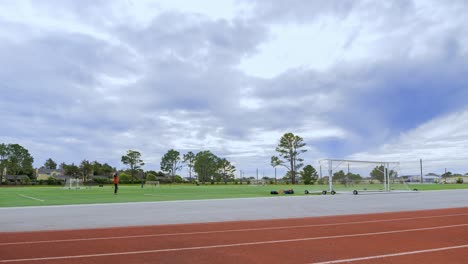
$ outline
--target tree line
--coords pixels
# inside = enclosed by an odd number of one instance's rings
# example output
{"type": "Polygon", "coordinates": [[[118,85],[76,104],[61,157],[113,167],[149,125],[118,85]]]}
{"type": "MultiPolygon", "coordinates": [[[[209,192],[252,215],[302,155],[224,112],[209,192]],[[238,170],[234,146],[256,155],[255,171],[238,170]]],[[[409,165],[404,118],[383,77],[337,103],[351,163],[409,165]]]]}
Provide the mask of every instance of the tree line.
{"type": "MultiPolygon", "coordinates": [[[[219,157],[208,150],[204,150],[197,153],[190,151],[182,155],[178,150],[170,149],[163,156],[160,163],[161,172],[149,171],[145,172],[142,168],[145,164],[139,151],[129,149],[126,154],[121,157],[122,164],[126,165],[127,169],[121,172],[128,174],[129,179],[132,183],[144,178],[154,179],[164,177],[169,177],[168,182],[179,182],[183,180],[177,173],[185,166],[188,170],[189,175],[188,179],[191,183],[196,180],[202,183],[211,182],[229,182],[234,180],[236,168],[230,161],[225,158],[219,157]]],[[[311,165],[305,165],[301,155],[307,152],[306,145],[302,137],[291,133],[286,133],[280,138],[275,150],[278,154],[271,157],[270,164],[275,170],[279,166],[287,168],[285,179],[290,180],[292,184],[296,184],[300,175],[304,184],[315,184],[318,180],[317,170],[311,165]]],[[[0,184],[7,171],[10,175],[27,175],[32,179],[34,175],[33,158],[25,148],[17,144],[0,144],[0,184]]],[[[82,179],[86,181],[93,176],[105,176],[110,177],[117,169],[106,163],[102,164],[97,161],[82,160],[78,165],[61,163],[60,167],[66,175],[82,179]]],[[[350,173],[345,174],[342,170],[333,174],[333,180],[345,183],[350,181],[357,182],[362,179],[361,175],[350,173]]],[[[384,182],[383,166],[376,166],[369,176],[373,179],[384,182]]],[[[57,169],[57,163],[49,158],[42,168],[51,169],[57,169]]],[[[391,170],[388,175],[397,177],[396,172],[391,170]]],[[[451,172],[442,175],[448,177],[451,172]]]]}
{"type": "MultiPolygon", "coordinates": [[[[224,182],[226,183],[233,180],[236,169],[229,160],[217,156],[208,150],[201,151],[196,154],[190,151],[183,155],[178,151],[170,148],[163,156],[160,163],[160,170],[171,178],[171,182],[175,182],[180,181],[180,177],[176,173],[183,168],[184,164],[188,168],[190,182],[196,180],[203,183],[210,182],[224,182]],[[196,173],[197,177],[195,178],[192,173],[196,173]]],[[[135,179],[137,174],[142,171],[142,166],[145,164],[141,157],[141,153],[134,150],[128,150],[126,155],[122,156],[121,161],[123,164],[127,165],[131,175],[131,180],[135,179]]],[[[149,178],[152,178],[158,175],[153,171],[149,171],[149,178]]]]}
{"type": "MultiPolygon", "coordinates": [[[[183,166],[187,167],[189,174],[189,181],[197,180],[202,183],[211,182],[229,182],[234,180],[235,176],[236,168],[230,161],[225,158],[219,157],[208,150],[204,150],[197,153],[190,151],[182,155],[178,150],[170,149],[163,156],[160,163],[160,168],[164,176],[169,175],[172,183],[181,180],[177,173],[183,166]]],[[[304,166],[303,159],[298,156],[306,151],[305,144],[302,138],[291,133],[286,133],[281,137],[280,142],[276,148],[279,155],[271,157],[271,165],[276,168],[278,166],[284,166],[289,170],[286,177],[290,178],[294,185],[296,182],[296,175],[298,172],[306,184],[314,183],[318,177],[316,170],[312,165],[306,165],[302,171],[297,171],[304,166]]],[[[0,176],[2,177],[5,170],[11,174],[16,175],[24,174],[32,178],[34,174],[34,170],[32,165],[33,159],[28,150],[17,144],[2,145],[0,147],[0,166],[1,172],[0,176]]],[[[109,177],[116,169],[106,163],[102,164],[97,161],[91,162],[87,160],[83,160],[79,165],[62,163],[58,166],[65,172],[63,174],[88,181],[90,177],[100,175],[109,177]]],[[[147,173],[153,178],[162,175],[160,173],[152,171],[144,172],[142,168],[145,164],[139,151],[133,150],[128,150],[126,154],[121,157],[121,162],[127,166],[127,171],[131,182],[140,178],[139,175],[143,175],[143,179],[147,173]]],[[[50,158],[45,163],[43,168],[50,169],[57,169],[57,163],[50,158]]]]}
{"type": "Polygon", "coordinates": [[[33,162],[34,160],[27,149],[18,144],[6,144],[2,143],[0,146],[0,185],[3,181],[3,179],[6,175],[6,172],[14,176],[14,179],[16,183],[17,175],[27,175],[31,178],[34,174],[33,162]]]}

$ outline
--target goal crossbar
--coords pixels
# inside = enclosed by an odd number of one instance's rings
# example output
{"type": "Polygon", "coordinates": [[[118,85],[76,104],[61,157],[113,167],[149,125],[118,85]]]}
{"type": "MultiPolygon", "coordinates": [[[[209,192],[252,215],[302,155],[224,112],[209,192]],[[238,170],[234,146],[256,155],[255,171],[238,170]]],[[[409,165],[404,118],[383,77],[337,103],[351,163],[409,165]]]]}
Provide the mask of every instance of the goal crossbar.
{"type": "Polygon", "coordinates": [[[383,173],[384,178],[383,183],[384,187],[384,191],[389,192],[390,190],[390,179],[391,175],[390,175],[389,171],[399,167],[400,163],[393,161],[369,161],[359,160],[337,159],[321,159],[317,161],[321,166],[325,164],[328,168],[329,178],[329,192],[333,191],[333,174],[334,170],[344,163],[348,164],[360,164],[379,165],[384,167],[381,171],[380,167],[378,170],[383,173]],[[334,163],[339,163],[334,168],[334,163]]]}

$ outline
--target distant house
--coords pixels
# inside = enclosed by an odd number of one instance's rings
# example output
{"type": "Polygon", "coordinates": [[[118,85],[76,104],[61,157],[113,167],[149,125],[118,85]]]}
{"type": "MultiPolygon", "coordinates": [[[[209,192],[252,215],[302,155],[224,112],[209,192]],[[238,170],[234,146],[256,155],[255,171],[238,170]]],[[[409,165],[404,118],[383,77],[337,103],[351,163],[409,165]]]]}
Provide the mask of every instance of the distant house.
{"type": "Polygon", "coordinates": [[[26,183],[30,181],[30,178],[26,175],[7,175],[6,174],[5,179],[8,184],[15,184],[15,180],[17,184],[22,184],[26,183]]]}
{"type": "MultiPolygon", "coordinates": [[[[437,183],[441,181],[441,176],[432,174],[428,174],[423,176],[423,183],[437,183]]],[[[421,180],[421,175],[405,175],[400,177],[403,178],[405,182],[410,183],[419,183],[421,180]]]]}
{"type": "Polygon", "coordinates": [[[38,180],[46,180],[50,177],[52,177],[58,179],[63,179],[64,173],[65,172],[61,169],[47,169],[42,167],[36,170],[37,181],[38,180]]]}
{"type": "Polygon", "coordinates": [[[423,177],[423,182],[426,183],[440,183],[442,178],[440,177],[442,176],[432,175],[426,175],[424,176],[423,177]]]}

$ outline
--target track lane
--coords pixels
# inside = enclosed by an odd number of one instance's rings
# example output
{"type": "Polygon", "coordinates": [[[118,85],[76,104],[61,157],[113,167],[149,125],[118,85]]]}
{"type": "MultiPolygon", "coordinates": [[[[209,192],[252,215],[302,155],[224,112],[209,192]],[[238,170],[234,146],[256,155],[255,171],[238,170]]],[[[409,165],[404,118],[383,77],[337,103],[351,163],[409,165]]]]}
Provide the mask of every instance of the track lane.
{"type": "Polygon", "coordinates": [[[468,207],[456,208],[432,210],[426,210],[407,212],[347,215],[345,216],[332,216],[305,218],[299,218],[272,220],[225,222],[183,224],[150,226],[145,226],[109,228],[68,230],[52,231],[14,232],[0,232],[0,243],[31,241],[56,240],[77,239],[95,237],[101,238],[104,237],[125,236],[133,236],[153,234],[168,234],[177,233],[206,232],[222,230],[239,229],[246,229],[246,227],[254,229],[258,228],[298,226],[305,225],[317,225],[344,224],[353,222],[370,221],[386,221],[396,219],[433,217],[451,215],[468,214],[468,207]]]}
{"type": "MultiPolygon", "coordinates": [[[[421,227],[424,223],[429,222],[431,226],[438,226],[449,223],[468,223],[467,218],[463,213],[468,211],[468,208],[458,210],[423,212],[417,212],[418,217],[434,216],[430,218],[398,221],[387,221],[376,223],[366,223],[359,225],[351,225],[321,227],[303,228],[293,231],[291,229],[272,232],[263,230],[259,231],[233,232],[229,236],[216,234],[211,234],[180,236],[161,239],[143,239],[112,241],[106,244],[102,241],[89,243],[74,242],[67,246],[65,242],[51,247],[50,245],[42,248],[32,244],[16,248],[2,246],[0,250],[2,260],[8,259],[5,254],[9,253],[14,254],[13,258],[19,258],[17,252],[21,252],[21,256],[27,257],[28,252],[37,257],[40,252],[44,256],[62,256],[69,252],[73,255],[96,254],[110,252],[122,252],[131,250],[136,251],[173,248],[180,249],[180,248],[201,247],[215,243],[219,245],[249,243],[269,239],[273,241],[289,239],[297,239],[315,237],[322,235],[345,234],[355,234],[359,231],[369,232],[373,227],[377,230],[396,228],[401,228],[401,224],[409,221],[411,225],[421,227]],[[436,217],[448,212],[460,215],[449,217],[449,222],[443,217],[436,217]]],[[[292,244],[300,252],[307,252],[308,247],[324,252],[319,252],[321,256],[328,256],[325,245],[333,241],[332,249],[343,240],[352,245],[359,241],[365,244],[372,240],[367,237],[337,238],[331,238],[323,239],[319,242],[315,240],[305,240],[277,243],[256,244],[208,248],[201,248],[186,250],[179,250],[176,255],[171,251],[152,253],[146,253],[130,254],[122,256],[110,256],[79,258],[80,263],[99,263],[103,258],[108,259],[126,259],[132,263],[145,263],[146,255],[150,255],[152,259],[159,259],[159,264],[172,259],[177,259],[179,264],[199,258],[201,264],[210,261],[205,263],[215,263],[217,256],[222,259],[222,255],[245,259],[246,263],[254,263],[256,257],[265,261],[274,256],[281,260],[283,255],[276,252],[289,252],[292,244]],[[199,252],[209,251],[208,258],[201,254],[193,254],[199,252]],[[253,247],[256,249],[253,253],[244,249],[253,247]],[[143,262],[138,262],[140,257],[143,262]]],[[[455,243],[466,243],[467,231],[466,225],[456,232],[446,231],[452,235],[438,241],[437,247],[449,246],[455,243]],[[458,237],[463,234],[461,241],[454,241],[452,237],[458,237]]],[[[247,223],[250,227],[255,226],[259,227],[268,224],[279,225],[286,225],[291,222],[295,224],[299,223],[298,218],[291,221],[286,220],[264,221],[260,223],[245,222],[239,223],[233,223],[235,228],[240,228],[247,223]]],[[[399,243],[399,251],[417,244],[427,244],[427,240],[417,241],[397,237],[393,239],[399,243]],[[407,247],[400,248],[403,244],[407,247]]],[[[382,214],[384,215],[358,216],[349,216],[351,220],[370,218],[386,219],[403,216],[400,214],[382,214]]],[[[182,230],[201,230],[200,226],[206,227],[210,230],[219,230],[220,224],[204,224],[200,225],[183,226],[182,230]]],[[[423,235],[431,234],[432,240],[436,237],[445,237],[445,232],[432,231],[424,231],[423,235]]],[[[334,219],[329,217],[325,219],[305,219],[315,224],[329,222],[334,219]]],[[[303,258],[298,258],[305,263],[310,263],[312,254],[301,253],[303,258]]],[[[54,260],[48,259],[45,263],[55,262],[60,263],[65,263],[63,259],[54,260]]],[[[336,222],[346,223],[346,217],[337,217],[336,222]]],[[[233,229],[229,223],[221,223],[222,228],[233,229]]],[[[369,245],[374,246],[384,243],[378,239],[369,245]]],[[[66,259],[66,263],[75,263],[75,259],[66,259]]],[[[365,254],[379,253],[375,250],[369,253],[355,250],[365,254]]],[[[347,257],[346,252],[341,252],[339,256],[347,257]]],[[[411,215],[406,214],[405,217],[415,217],[415,213],[411,215]]],[[[385,234],[385,236],[392,236],[397,234],[385,234]]],[[[386,254],[385,249],[381,254],[386,254]]],[[[344,248],[350,247],[344,244],[344,248]]],[[[178,225],[177,231],[181,230],[178,225]]]]}
{"type": "Polygon", "coordinates": [[[327,264],[350,263],[362,263],[360,264],[381,262],[390,263],[415,263],[414,255],[421,254],[418,258],[418,262],[425,263],[443,263],[447,262],[454,263],[466,263],[466,259],[468,258],[468,251],[464,249],[468,248],[468,244],[464,244],[466,245],[461,245],[448,247],[424,249],[425,250],[408,251],[391,254],[367,256],[365,257],[342,259],[333,260],[322,262],[316,262],[311,264],[327,264]]]}
{"type": "MultiPolygon", "coordinates": [[[[20,263],[103,263],[118,262],[123,259],[127,263],[146,263],[145,259],[150,259],[155,263],[194,263],[193,259],[198,259],[197,263],[218,263],[213,259],[221,259],[228,256],[236,256],[236,259],[224,259],[223,263],[265,263],[271,261],[279,261],[287,263],[302,263],[321,262],[337,259],[355,258],[365,256],[389,254],[421,249],[456,246],[453,237],[459,236],[461,242],[467,244],[468,230],[465,226],[433,230],[417,231],[417,236],[412,236],[405,232],[400,232],[381,234],[363,234],[350,237],[332,237],[321,239],[286,241],[270,241],[266,243],[243,243],[231,245],[214,245],[207,247],[195,247],[185,248],[181,247],[169,250],[155,250],[144,252],[127,252],[121,255],[102,254],[87,256],[74,256],[56,259],[52,258],[29,260],[20,263]]],[[[19,263],[13,261],[9,262],[0,262],[1,263],[19,263]]]]}
{"type": "Polygon", "coordinates": [[[219,244],[229,244],[258,242],[260,237],[263,241],[298,239],[316,237],[339,236],[352,235],[358,233],[384,232],[388,231],[432,227],[436,227],[444,225],[455,225],[468,223],[468,215],[464,214],[453,214],[449,216],[440,217],[434,216],[431,218],[398,218],[406,220],[395,221],[373,222],[366,221],[352,224],[346,223],[292,228],[284,228],[285,224],[283,222],[280,229],[265,229],[266,227],[256,230],[251,228],[245,229],[230,229],[226,232],[218,233],[211,233],[213,230],[195,234],[193,233],[183,234],[175,236],[170,234],[159,236],[98,240],[61,241],[49,243],[29,244],[0,244],[0,255],[6,258],[13,258],[16,253],[26,247],[33,247],[34,251],[26,251],[22,254],[25,258],[34,257],[54,256],[58,252],[63,253],[76,251],[76,248],[80,248],[80,254],[98,254],[103,252],[110,253],[114,252],[151,250],[155,248],[163,249],[180,247],[181,244],[187,247],[196,247],[208,245],[215,241],[219,244]],[[385,228],[381,227],[385,224],[385,228]]]}

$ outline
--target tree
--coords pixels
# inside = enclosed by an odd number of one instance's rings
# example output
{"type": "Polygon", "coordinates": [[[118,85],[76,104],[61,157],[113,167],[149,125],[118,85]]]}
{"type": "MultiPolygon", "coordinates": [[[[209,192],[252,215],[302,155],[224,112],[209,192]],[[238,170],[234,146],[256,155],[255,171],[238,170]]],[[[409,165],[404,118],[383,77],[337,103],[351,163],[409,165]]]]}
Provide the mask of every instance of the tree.
{"type": "Polygon", "coordinates": [[[93,169],[93,165],[87,160],[83,160],[81,163],[79,168],[83,179],[83,182],[87,182],[88,180],[88,176],[92,174],[93,169]]]}
{"type": "Polygon", "coordinates": [[[279,157],[277,156],[271,156],[271,165],[274,167],[278,166],[282,166],[286,167],[289,171],[291,175],[292,184],[296,183],[295,175],[297,170],[303,166],[302,159],[298,156],[308,150],[302,148],[307,144],[304,143],[302,138],[292,133],[285,133],[281,138],[279,143],[275,150],[279,153],[279,157]]]}
{"type": "Polygon", "coordinates": [[[105,163],[101,166],[100,171],[100,173],[105,176],[106,176],[110,179],[112,176],[113,172],[114,172],[117,170],[108,164],[106,163],[105,163]]]}
{"type": "Polygon", "coordinates": [[[70,165],[68,165],[64,163],[62,163],[62,167],[65,175],[71,176],[76,179],[80,174],[80,168],[73,163],[70,165]]]}
{"type": "Polygon", "coordinates": [[[360,174],[347,173],[346,178],[347,176],[348,181],[354,184],[359,184],[362,180],[362,176],[361,178],[360,174]]]}
{"type": "Polygon", "coordinates": [[[452,172],[448,171],[441,175],[442,178],[447,178],[452,176],[452,172]]]}
{"type": "Polygon", "coordinates": [[[182,167],[181,165],[181,161],[180,154],[179,152],[173,149],[171,149],[163,156],[161,160],[160,165],[162,171],[170,173],[172,177],[172,181],[174,184],[175,176],[176,172],[182,167]]]}
{"type": "Polygon", "coordinates": [[[3,182],[3,179],[7,165],[8,155],[8,148],[6,144],[2,143],[1,145],[0,143],[0,186],[3,182]]]}
{"type": "Polygon", "coordinates": [[[92,167],[92,175],[95,176],[104,174],[102,172],[102,164],[97,161],[94,161],[91,163],[92,167]]]}
{"type": "Polygon", "coordinates": [[[311,165],[306,165],[300,173],[304,182],[304,184],[313,184],[317,181],[318,177],[318,175],[315,168],[311,165]]]}
{"type": "Polygon", "coordinates": [[[129,167],[131,174],[131,180],[132,184],[138,169],[139,171],[144,164],[145,164],[141,158],[141,153],[137,151],[132,150],[128,150],[126,155],[122,156],[121,158],[121,162],[129,167]]]}
{"type": "Polygon", "coordinates": [[[195,154],[193,152],[189,151],[188,153],[183,155],[183,161],[187,166],[189,170],[189,178],[190,182],[192,181],[191,172],[193,171],[195,159],[195,154]]]}
{"type": "Polygon", "coordinates": [[[198,174],[199,180],[204,183],[209,180],[212,180],[212,178],[215,174],[217,170],[217,162],[219,158],[215,155],[209,151],[202,151],[198,153],[197,153],[195,157],[194,167],[194,171],[198,174]]]}
{"type": "MultiPolygon", "coordinates": [[[[370,174],[371,178],[377,180],[381,182],[384,182],[384,166],[382,165],[378,166],[376,166],[371,172],[370,174]]],[[[391,169],[388,173],[389,176],[392,177],[396,176],[396,172],[392,170],[391,169]]]]}
{"type": "Polygon", "coordinates": [[[24,174],[32,177],[34,170],[32,165],[34,160],[32,156],[30,155],[28,150],[18,144],[9,144],[6,151],[8,156],[6,163],[7,169],[14,177],[16,184],[17,175],[24,174]]]}
{"type": "Polygon", "coordinates": [[[230,180],[234,179],[234,173],[236,170],[235,166],[232,165],[227,159],[223,158],[222,159],[218,159],[217,165],[218,171],[217,170],[217,175],[219,175],[219,178],[218,183],[221,179],[226,183],[230,180]]]}
{"type": "Polygon", "coordinates": [[[49,169],[55,169],[53,170],[57,169],[57,163],[56,163],[50,158],[47,160],[46,161],[44,165],[44,168],[49,169]]]}
{"type": "Polygon", "coordinates": [[[335,182],[339,182],[343,184],[347,183],[346,182],[346,175],[343,170],[341,170],[339,171],[334,173],[333,176],[332,181],[335,182]]]}

